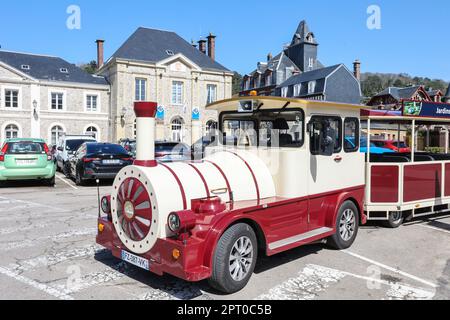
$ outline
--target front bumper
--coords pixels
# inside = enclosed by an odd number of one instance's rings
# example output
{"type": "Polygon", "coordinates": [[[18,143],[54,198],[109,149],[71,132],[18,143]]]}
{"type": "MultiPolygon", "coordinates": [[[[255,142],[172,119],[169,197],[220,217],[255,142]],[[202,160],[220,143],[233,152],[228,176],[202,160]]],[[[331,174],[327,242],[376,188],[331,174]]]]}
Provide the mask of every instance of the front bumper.
{"type": "Polygon", "coordinates": [[[56,172],[56,167],[53,161],[47,167],[43,168],[19,168],[15,169],[11,168],[5,168],[4,166],[0,166],[0,181],[17,180],[29,180],[46,179],[50,179],[54,177],[56,172]]]}
{"type": "MultiPolygon", "coordinates": [[[[151,251],[140,256],[150,261],[150,269],[149,271],[158,275],[169,274],[184,280],[191,282],[197,282],[211,277],[211,269],[203,265],[203,242],[191,238],[186,245],[180,241],[173,239],[159,239],[151,251]],[[180,259],[175,259],[172,255],[174,248],[180,251],[180,259]]],[[[121,254],[123,250],[130,252],[121,242],[117,236],[112,222],[104,218],[99,218],[97,223],[103,225],[103,232],[99,230],[95,241],[100,245],[111,251],[115,257],[121,259],[121,254]]]]}

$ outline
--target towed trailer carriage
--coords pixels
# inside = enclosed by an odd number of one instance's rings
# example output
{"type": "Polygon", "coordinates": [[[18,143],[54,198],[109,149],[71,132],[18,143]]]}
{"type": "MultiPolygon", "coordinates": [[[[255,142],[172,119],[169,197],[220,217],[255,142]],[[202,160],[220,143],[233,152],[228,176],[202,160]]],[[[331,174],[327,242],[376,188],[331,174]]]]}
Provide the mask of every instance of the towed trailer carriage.
{"type": "Polygon", "coordinates": [[[106,216],[99,216],[97,242],[112,252],[115,256],[159,275],[167,273],[189,281],[208,280],[214,288],[227,293],[239,291],[247,284],[252,274],[259,254],[272,255],[303,245],[324,240],[333,248],[346,249],[352,245],[357,235],[359,225],[366,222],[363,199],[365,190],[365,155],[359,151],[361,106],[273,97],[243,97],[218,102],[208,106],[209,110],[218,110],[220,117],[218,145],[207,148],[203,161],[159,163],[154,160],[154,135],[156,103],[135,103],[137,121],[137,151],[135,164],[125,168],[116,176],[111,195],[102,198],[101,207],[106,216]]]}
{"type": "Polygon", "coordinates": [[[373,137],[373,133],[381,128],[389,126],[394,129],[397,138],[400,142],[401,131],[407,132],[407,138],[409,142],[410,152],[403,152],[379,154],[371,154],[369,142],[366,158],[366,188],[364,209],[369,220],[384,222],[386,226],[395,228],[401,225],[404,220],[448,211],[450,204],[450,155],[448,151],[449,146],[450,104],[409,101],[404,101],[401,111],[361,110],[361,120],[367,131],[362,134],[367,136],[368,141],[373,137]],[[438,129],[441,148],[430,148],[430,128],[438,129]],[[419,144],[419,130],[424,133],[424,141],[419,144]]]}

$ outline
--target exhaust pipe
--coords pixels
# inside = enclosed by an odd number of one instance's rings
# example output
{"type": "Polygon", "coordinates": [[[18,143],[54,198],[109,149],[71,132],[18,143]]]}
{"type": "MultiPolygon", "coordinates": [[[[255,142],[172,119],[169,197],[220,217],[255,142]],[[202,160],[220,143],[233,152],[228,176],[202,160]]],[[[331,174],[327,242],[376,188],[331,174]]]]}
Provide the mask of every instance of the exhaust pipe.
{"type": "Polygon", "coordinates": [[[134,106],[134,110],[136,117],[136,159],[133,164],[137,166],[152,167],[158,166],[155,158],[155,125],[156,121],[155,119],[157,111],[157,103],[153,102],[135,102],[134,106]]]}

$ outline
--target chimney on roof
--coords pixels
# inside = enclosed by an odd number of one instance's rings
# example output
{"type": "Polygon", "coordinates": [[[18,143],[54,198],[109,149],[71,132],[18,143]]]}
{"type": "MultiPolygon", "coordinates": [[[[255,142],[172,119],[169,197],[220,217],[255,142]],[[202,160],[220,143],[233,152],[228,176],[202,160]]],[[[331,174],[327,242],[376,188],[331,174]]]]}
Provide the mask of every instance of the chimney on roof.
{"type": "Polygon", "coordinates": [[[198,42],[199,47],[199,51],[200,51],[205,54],[207,53],[206,50],[206,43],[207,41],[203,39],[200,39],[198,42]]]}
{"type": "Polygon", "coordinates": [[[197,48],[197,44],[193,41],[195,40],[191,40],[191,45],[195,48],[197,48]]]}
{"type": "Polygon", "coordinates": [[[104,40],[98,39],[97,41],[96,39],[97,47],[97,66],[99,70],[103,65],[104,63],[104,40]]]}
{"type": "Polygon", "coordinates": [[[210,33],[208,37],[207,36],[208,42],[208,56],[213,60],[215,60],[215,50],[216,36],[211,33],[210,33]]]}
{"type": "Polygon", "coordinates": [[[354,74],[355,78],[359,81],[361,81],[361,62],[359,60],[355,60],[353,64],[354,68],[354,74]]]}
{"type": "Polygon", "coordinates": [[[268,62],[273,59],[273,57],[271,53],[270,52],[267,56],[267,60],[268,62]]]}

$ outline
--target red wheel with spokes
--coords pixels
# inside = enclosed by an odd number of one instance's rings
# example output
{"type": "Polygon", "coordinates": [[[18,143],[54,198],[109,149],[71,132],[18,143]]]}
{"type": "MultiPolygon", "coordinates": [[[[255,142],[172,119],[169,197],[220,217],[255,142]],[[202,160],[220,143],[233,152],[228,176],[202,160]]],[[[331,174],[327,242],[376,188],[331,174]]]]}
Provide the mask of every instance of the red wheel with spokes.
{"type": "Polygon", "coordinates": [[[152,207],[149,195],[144,185],[137,178],[127,178],[121,185],[118,191],[117,198],[117,214],[118,222],[122,231],[130,240],[138,242],[144,240],[148,234],[149,234],[152,222],[152,207]]]}

